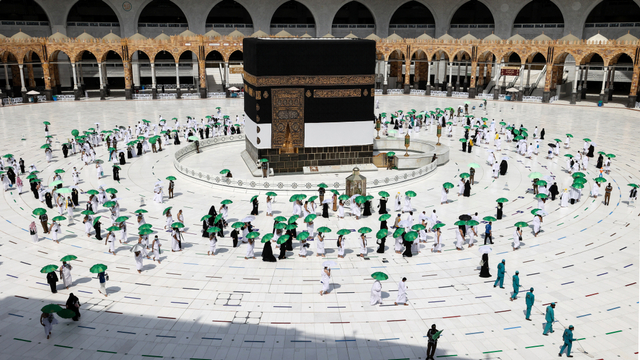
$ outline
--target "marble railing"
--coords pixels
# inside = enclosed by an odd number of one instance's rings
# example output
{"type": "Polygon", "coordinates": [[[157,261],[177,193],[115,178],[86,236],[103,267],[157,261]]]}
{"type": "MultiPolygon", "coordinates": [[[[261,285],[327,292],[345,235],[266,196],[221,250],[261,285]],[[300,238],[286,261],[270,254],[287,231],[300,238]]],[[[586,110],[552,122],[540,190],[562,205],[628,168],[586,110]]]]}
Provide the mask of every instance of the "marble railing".
{"type": "MultiPolygon", "coordinates": [[[[318,183],[323,181],[308,175],[309,181],[286,181],[287,175],[265,178],[256,177],[247,179],[233,177],[229,178],[216,172],[208,172],[200,168],[190,168],[181,164],[182,160],[196,153],[195,143],[188,143],[175,152],[173,160],[174,166],[178,172],[188,177],[214,185],[251,190],[270,191],[286,191],[293,192],[316,191],[318,183]]],[[[390,176],[383,176],[375,177],[374,173],[364,174],[367,178],[367,188],[372,189],[405,182],[419,178],[435,170],[440,162],[438,161],[411,170],[399,171],[390,176]]],[[[200,140],[200,151],[205,150],[209,147],[218,146],[235,142],[245,141],[245,136],[241,134],[200,140]]],[[[345,179],[349,174],[345,173],[341,179],[333,181],[325,181],[330,188],[343,192],[346,186],[345,179]]]]}

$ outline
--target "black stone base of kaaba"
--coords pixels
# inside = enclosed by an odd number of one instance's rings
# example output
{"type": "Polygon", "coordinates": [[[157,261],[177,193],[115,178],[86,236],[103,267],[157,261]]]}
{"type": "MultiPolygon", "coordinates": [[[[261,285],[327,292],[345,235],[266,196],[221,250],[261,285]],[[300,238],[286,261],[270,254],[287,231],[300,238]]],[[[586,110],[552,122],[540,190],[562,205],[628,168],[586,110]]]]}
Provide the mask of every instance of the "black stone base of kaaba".
{"type": "Polygon", "coordinates": [[[290,173],[303,172],[303,167],[310,166],[352,165],[359,164],[367,164],[372,163],[373,151],[373,145],[363,145],[309,148],[299,148],[297,153],[289,154],[281,154],[279,149],[258,149],[254,147],[249,140],[246,140],[246,150],[254,161],[264,158],[268,158],[270,168],[276,173],[290,173]]]}

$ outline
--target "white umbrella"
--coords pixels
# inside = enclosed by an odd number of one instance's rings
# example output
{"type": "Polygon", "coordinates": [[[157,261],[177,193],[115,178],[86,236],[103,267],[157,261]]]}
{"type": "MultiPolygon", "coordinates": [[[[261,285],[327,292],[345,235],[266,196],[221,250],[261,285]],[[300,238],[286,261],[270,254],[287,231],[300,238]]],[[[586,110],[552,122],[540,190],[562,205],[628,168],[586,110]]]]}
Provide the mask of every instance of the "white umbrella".
{"type": "Polygon", "coordinates": [[[509,157],[508,156],[504,156],[500,159],[503,160],[509,160],[509,157]]]}
{"type": "Polygon", "coordinates": [[[242,219],[241,218],[241,222],[251,222],[255,220],[255,217],[253,216],[248,216],[246,217],[242,219]]]}
{"type": "Polygon", "coordinates": [[[402,221],[398,223],[400,227],[407,228],[412,226],[412,224],[410,222],[406,221],[402,221]]]}
{"type": "Polygon", "coordinates": [[[162,182],[161,180],[157,182],[153,185],[156,186],[161,186],[162,188],[163,184],[163,180],[162,182]]]}
{"type": "Polygon", "coordinates": [[[482,254],[487,254],[491,252],[492,252],[492,248],[489,245],[479,246],[479,252],[482,254]]]}
{"type": "Polygon", "coordinates": [[[142,251],[145,247],[143,244],[138,243],[133,246],[132,247],[130,250],[132,252],[142,251]]]}
{"type": "Polygon", "coordinates": [[[328,204],[333,202],[333,200],[329,198],[330,199],[325,199],[323,202],[323,204],[328,204]]]}
{"type": "Polygon", "coordinates": [[[514,87],[511,88],[507,89],[506,92],[517,92],[520,90],[514,87]]]}
{"type": "Polygon", "coordinates": [[[30,91],[25,94],[30,95],[39,95],[41,94],[37,91],[33,90],[30,91]]]}
{"type": "Polygon", "coordinates": [[[323,267],[327,267],[331,268],[332,267],[336,267],[338,266],[336,262],[328,260],[329,261],[324,261],[322,264],[323,267]]]}
{"type": "Polygon", "coordinates": [[[238,91],[240,90],[236,87],[231,87],[227,89],[230,91],[238,91]]]}

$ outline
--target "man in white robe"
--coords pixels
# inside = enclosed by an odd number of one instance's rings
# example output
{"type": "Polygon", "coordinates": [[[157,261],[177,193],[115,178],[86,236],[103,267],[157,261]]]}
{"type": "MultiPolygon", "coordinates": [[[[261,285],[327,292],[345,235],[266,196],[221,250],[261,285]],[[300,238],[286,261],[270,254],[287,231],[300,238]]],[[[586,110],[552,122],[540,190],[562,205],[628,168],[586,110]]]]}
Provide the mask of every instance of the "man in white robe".
{"type": "Polygon", "coordinates": [[[561,193],[560,199],[560,203],[561,207],[567,207],[569,204],[569,194],[566,188],[562,194],[561,193]]]}
{"type": "Polygon", "coordinates": [[[406,277],[403,277],[402,281],[398,284],[398,291],[396,300],[394,304],[397,306],[399,304],[403,304],[408,307],[407,287],[406,286],[406,277]]]}
{"type": "Polygon", "coordinates": [[[381,284],[379,280],[375,280],[372,286],[370,298],[370,305],[373,306],[379,303],[380,304],[382,305],[381,294],[382,288],[381,284]]]}

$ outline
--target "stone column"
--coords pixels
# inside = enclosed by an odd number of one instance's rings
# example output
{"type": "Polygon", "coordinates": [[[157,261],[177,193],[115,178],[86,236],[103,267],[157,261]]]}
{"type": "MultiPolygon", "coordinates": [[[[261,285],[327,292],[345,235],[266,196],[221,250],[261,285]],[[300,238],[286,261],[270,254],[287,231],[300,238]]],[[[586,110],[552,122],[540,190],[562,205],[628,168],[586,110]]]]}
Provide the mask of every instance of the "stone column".
{"type": "Polygon", "coordinates": [[[179,63],[177,60],[175,64],[176,76],[176,98],[180,99],[181,97],[180,83],[179,74],[179,63]]]}
{"type": "Polygon", "coordinates": [[[29,87],[34,88],[36,87],[35,76],[34,77],[33,65],[31,64],[26,64],[27,68],[29,80],[29,87]]]}
{"type": "Polygon", "coordinates": [[[81,90],[82,94],[84,94],[85,86],[83,74],[82,65],[80,62],[77,67],[78,72],[79,84],[80,85],[79,88],[81,90]]]}
{"type": "Polygon", "coordinates": [[[417,60],[415,61],[414,62],[414,75],[413,88],[417,90],[418,88],[419,90],[420,73],[422,69],[422,63],[417,60]]]}
{"type": "Polygon", "coordinates": [[[517,101],[523,101],[524,91],[524,69],[525,65],[521,65],[519,73],[520,86],[519,87],[518,95],[517,101]]]}
{"type": "Polygon", "coordinates": [[[439,80],[439,70],[440,59],[437,59],[435,63],[436,67],[436,69],[434,79],[434,84],[436,88],[438,91],[441,90],[439,80]]]}
{"type": "Polygon", "coordinates": [[[545,81],[543,94],[543,98],[542,102],[544,103],[548,103],[550,99],[551,88],[553,75],[554,71],[554,67],[553,63],[547,63],[546,68],[545,81]]]}
{"type": "Polygon", "coordinates": [[[608,84],[609,82],[609,84],[606,91],[608,96],[606,98],[605,102],[612,100],[614,87],[615,76],[615,72],[616,68],[615,65],[611,67],[608,84]]]}
{"type": "MultiPolygon", "coordinates": [[[[470,81],[468,89],[469,94],[469,98],[475,98],[477,93],[476,86],[477,76],[476,78],[477,65],[478,65],[477,61],[472,61],[471,66],[471,74],[470,81]]],[[[466,77],[466,65],[465,67],[465,79],[466,77]]]]}
{"type": "Polygon", "coordinates": [[[431,85],[430,78],[431,76],[430,69],[432,65],[432,62],[427,62],[426,65],[426,77],[427,81],[425,95],[430,95],[431,91],[431,85]]]}
{"type": "Polygon", "coordinates": [[[225,83],[224,90],[226,94],[226,97],[230,97],[231,93],[227,90],[230,86],[229,77],[229,65],[228,61],[225,61],[224,68],[225,81],[223,82],[225,83]]]}
{"type": "Polygon", "coordinates": [[[628,108],[634,108],[637,100],[638,87],[638,83],[640,75],[640,64],[636,63],[633,69],[633,70],[629,95],[627,105],[628,108]]]}
{"type": "Polygon", "coordinates": [[[577,100],[577,87],[579,80],[580,65],[576,66],[575,65],[575,70],[573,86],[570,102],[570,104],[576,104],[577,100]]]}
{"type": "Polygon", "coordinates": [[[453,61],[452,63],[450,60],[448,69],[449,73],[449,80],[447,86],[447,97],[451,97],[452,95],[452,83],[453,65],[453,61]]]}
{"type": "Polygon", "coordinates": [[[461,64],[459,60],[458,62],[457,71],[457,75],[455,87],[455,91],[460,91],[460,82],[461,68],[461,64]]]}
{"type": "Polygon", "coordinates": [[[586,99],[587,90],[588,86],[588,78],[589,64],[585,65],[585,73],[582,84],[582,91],[580,95],[581,100],[582,99],[586,99]]]}
{"type": "Polygon", "coordinates": [[[382,85],[383,94],[387,94],[388,84],[387,73],[388,61],[384,60],[386,61],[383,61],[383,87],[382,85]]]}
{"type": "Polygon", "coordinates": [[[599,96],[599,100],[604,102],[605,100],[605,93],[606,83],[608,76],[608,67],[606,66],[604,66],[603,71],[603,77],[601,91],[599,96]]]}
{"type": "Polygon", "coordinates": [[[130,100],[132,99],[133,91],[133,78],[131,62],[128,60],[124,60],[123,63],[125,82],[125,99],[130,100]]]}
{"type": "Polygon", "coordinates": [[[52,101],[52,79],[51,75],[50,66],[48,62],[42,62],[43,78],[44,78],[45,88],[45,96],[47,101],[52,101]]]}
{"type": "Polygon", "coordinates": [[[2,64],[4,65],[5,83],[5,89],[9,91],[10,89],[11,91],[11,86],[9,82],[8,68],[6,63],[2,64]]]}
{"type": "Polygon", "coordinates": [[[151,69],[152,87],[151,92],[152,90],[152,97],[153,99],[157,99],[157,90],[156,85],[157,87],[156,81],[155,64],[156,63],[152,62],[150,64],[151,69]]]}
{"type": "Polygon", "coordinates": [[[495,73],[494,87],[493,90],[494,100],[498,100],[499,99],[500,89],[499,81],[501,70],[501,63],[498,63],[496,58],[495,73]]]}
{"type": "MultiPolygon", "coordinates": [[[[468,76],[468,67],[469,63],[467,60],[465,63],[464,78],[463,85],[463,89],[469,89],[468,76]]],[[[475,73],[471,76],[475,77],[475,73]]]]}
{"type": "MultiPolygon", "coordinates": [[[[531,66],[531,64],[527,64],[527,79],[526,84],[524,88],[524,92],[525,94],[529,93],[530,85],[531,66]]],[[[531,95],[530,93],[529,96],[531,95]]]]}
{"type": "Polygon", "coordinates": [[[404,87],[404,93],[409,95],[410,91],[410,76],[411,60],[405,58],[404,63],[405,61],[405,68],[404,87]]]}
{"type": "Polygon", "coordinates": [[[104,87],[104,82],[102,68],[102,63],[100,62],[98,63],[99,77],[99,84],[100,82],[99,88],[100,96],[100,100],[104,100],[106,99],[104,87]]]}
{"type": "Polygon", "coordinates": [[[24,103],[28,102],[26,93],[27,91],[24,74],[23,65],[24,64],[18,64],[20,74],[21,86],[21,92],[23,100],[24,103]]]}
{"type": "Polygon", "coordinates": [[[105,91],[105,95],[108,96],[110,96],[110,88],[108,80],[108,74],[106,64],[107,66],[106,61],[102,63],[103,77],[104,85],[103,87],[105,91]]]}
{"type": "Polygon", "coordinates": [[[207,93],[206,72],[206,68],[205,59],[198,59],[198,63],[199,85],[199,89],[200,97],[203,98],[207,98],[207,93]]]}
{"type": "MultiPolygon", "coordinates": [[[[579,65],[576,64],[577,67],[579,67],[579,79],[575,79],[578,83],[577,89],[577,93],[580,94],[582,93],[582,88],[583,80],[584,70],[583,66],[579,65]]],[[[577,96],[577,97],[576,101],[580,101],[580,96],[577,96]]]]}
{"type": "Polygon", "coordinates": [[[71,63],[72,69],[72,73],[73,77],[74,87],[73,86],[75,100],[80,100],[81,96],[81,93],[78,87],[78,81],[76,71],[76,63],[74,62],[71,63]]]}

